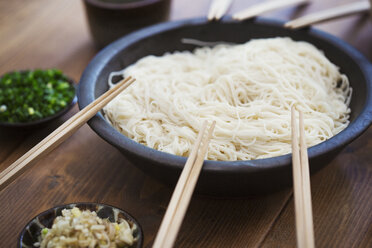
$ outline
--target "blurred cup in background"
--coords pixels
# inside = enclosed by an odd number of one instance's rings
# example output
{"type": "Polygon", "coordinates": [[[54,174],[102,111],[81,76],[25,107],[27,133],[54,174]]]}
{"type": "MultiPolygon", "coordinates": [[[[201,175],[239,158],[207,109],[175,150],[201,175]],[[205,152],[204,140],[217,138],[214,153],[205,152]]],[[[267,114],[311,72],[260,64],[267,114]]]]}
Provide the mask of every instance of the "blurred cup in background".
{"type": "Polygon", "coordinates": [[[101,48],[107,45],[113,41],[131,32],[150,25],[168,20],[169,16],[171,0],[84,0],[85,11],[91,34],[97,46],[101,48]]]}

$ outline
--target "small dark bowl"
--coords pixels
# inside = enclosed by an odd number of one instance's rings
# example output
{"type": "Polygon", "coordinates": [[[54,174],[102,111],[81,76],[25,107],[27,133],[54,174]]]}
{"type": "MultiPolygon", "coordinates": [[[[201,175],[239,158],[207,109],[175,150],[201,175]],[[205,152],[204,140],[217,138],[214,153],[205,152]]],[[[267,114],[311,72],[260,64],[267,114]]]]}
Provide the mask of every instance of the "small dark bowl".
{"type": "MultiPolygon", "coordinates": [[[[351,110],[350,125],[340,133],[328,140],[310,148],[309,153],[311,171],[315,172],[330,162],[342,149],[365,131],[372,124],[372,66],[368,60],[355,49],[342,40],[331,35],[315,29],[291,30],[284,28],[282,22],[260,18],[243,22],[237,22],[227,19],[221,22],[208,22],[203,18],[199,18],[156,25],[131,34],[115,42],[103,50],[93,59],[85,70],[80,81],[78,98],[80,108],[85,107],[108,89],[107,80],[110,72],[120,70],[134,63],[139,59],[150,54],[160,56],[167,52],[172,52],[178,50],[193,50],[196,46],[180,42],[182,38],[190,38],[205,41],[223,41],[237,43],[242,43],[255,38],[281,37],[286,36],[296,40],[302,40],[312,43],[319,49],[348,76],[353,90],[353,94],[350,106],[351,110]]],[[[222,196],[237,196],[259,194],[277,190],[292,184],[291,154],[271,158],[245,161],[205,161],[196,189],[197,193],[222,196]]],[[[145,172],[168,184],[175,184],[186,161],[185,157],[177,156],[155,150],[135,142],[119,132],[106,121],[100,112],[88,122],[92,129],[105,140],[117,148],[137,166],[145,172]]]]}
{"type": "Polygon", "coordinates": [[[52,225],[55,218],[62,215],[62,210],[66,208],[71,210],[73,207],[77,207],[82,210],[87,210],[96,211],[97,215],[101,218],[108,218],[112,222],[116,222],[119,217],[125,219],[132,227],[134,224],[138,227],[134,233],[134,237],[138,240],[130,247],[135,248],[141,248],[143,243],[143,232],[139,224],[131,215],[124,211],[115,207],[109,205],[97,203],[72,203],[54,207],[43,212],[38,215],[31,220],[24,228],[21,233],[19,238],[17,247],[22,248],[35,248],[34,243],[37,242],[40,235],[40,231],[44,228],[51,228],[52,225]],[[119,212],[116,216],[115,212],[119,212]]]}
{"type": "Polygon", "coordinates": [[[19,122],[15,123],[5,122],[0,122],[0,128],[21,129],[28,129],[33,130],[31,129],[42,127],[54,120],[61,117],[71,109],[73,108],[73,107],[77,102],[77,88],[75,82],[70,78],[68,78],[67,82],[69,82],[75,89],[75,95],[71,101],[67,104],[65,108],[54,114],[41,119],[29,122],[19,122]]]}
{"type": "Polygon", "coordinates": [[[167,20],[169,16],[170,4],[171,0],[135,0],[124,3],[116,3],[97,0],[84,0],[84,4],[87,18],[91,34],[98,47],[103,47],[122,36],[138,29],[167,20]]]}

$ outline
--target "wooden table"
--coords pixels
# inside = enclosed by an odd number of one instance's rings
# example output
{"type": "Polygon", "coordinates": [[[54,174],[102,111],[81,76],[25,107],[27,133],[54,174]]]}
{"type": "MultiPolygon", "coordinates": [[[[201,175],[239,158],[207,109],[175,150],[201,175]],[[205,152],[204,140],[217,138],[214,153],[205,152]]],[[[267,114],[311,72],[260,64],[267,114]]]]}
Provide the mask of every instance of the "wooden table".
{"type": "MultiPolygon", "coordinates": [[[[40,212],[58,204],[86,201],[107,203],[123,208],[135,216],[142,225],[145,235],[144,243],[146,248],[151,246],[171,196],[172,190],[142,173],[114,148],[96,135],[86,124],[69,139],[47,156],[35,163],[21,176],[0,193],[0,247],[15,247],[19,233],[28,220],[40,212]]],[[[49,0],[36,0],[30,1],[15,0],[11,1],[0,1],[0,74],[15,69],[56,67],[61,69],[77,81],[87,64],[97,52],[89,34],[81,1],[49,0]]],[[[241,199],[218,199],[194,196],[177,240],[176,247],[295,247],[295,237],[294,214],[292,190],[288,189],[270,195],[241,199]]],[[[311,177],[314,215],[315,235],[317,247],[372,247],[372,169],[371,165],[372,129],[369,130],[347,147],[325,168],[311,177]]],[[[0,170],[4,169],[49,133],[77,110],[76,106],[67,116],[42,129],[31,132],[26,130],[11,131],[0,129],[0,170]]],[[[371,60],[372,56],[372,23],[367,16],[356,16],[316,26],[349,42],[371,60]]],[[[210,0],[193,1],[192,5],[188,0],[173,0],[171,19],[178,19],[206,15],[210,0]]],[[[338,4],[338,0],[320,1],[314,1],[311,6],[282,10],[266,15],[284,20],[338,4]]],[[[258,1],[236,0],[229,13],[233,13],[258,1]]]]}

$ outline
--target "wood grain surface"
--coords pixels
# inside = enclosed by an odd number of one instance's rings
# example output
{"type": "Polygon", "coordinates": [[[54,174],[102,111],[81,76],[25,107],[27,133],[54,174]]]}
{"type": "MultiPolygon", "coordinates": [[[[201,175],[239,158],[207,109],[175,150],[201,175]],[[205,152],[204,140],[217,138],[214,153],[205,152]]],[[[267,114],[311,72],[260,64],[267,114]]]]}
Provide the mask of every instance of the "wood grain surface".
{"type": "MultiPolygon", "coordinates": [[[[16,247],[18,236],[23,227],[33,216],[53,206],[65,203],[88,201],[107,203],[125,209],[138,219],[145,233],[144,247],[151,247],[170,198],[172,190],[144,174],[114,148],[96,135],[86,124],[70,138],[48,155],[30,166],[28,170],[0,193],[0,247],[16,247]]],[[[0,74],[11,70],[33,68],[59,68],[78,82],[85,67],[98,51],[90,37],[81,1],[47,0],[0,1],[0,74]]],[[[239,199],[222,199],[194,195],[176,243],[176,247],[296,247],[295,236],[293,198],[291,188],[276,193],[259,197],[239,199]]],[[[347,147],[326,167],[311,177],[313,202],[316,247],[372,247],[372,169],[371,165],[372,129],[367,132],[347,147]]],[[[76,106],[66,116],[43,128],[35,130],[16,130],[0,129],[0,170],[4,169],[78,110],[76,106]]],[[[345,40],[362,52],[367,58],[372,59],[372,23],[368,15],[350,17],[315,26],[345,40]]],[[[193,1],[185,0],[172,0],[171,20],[207,15],[210,0],[193,1]]],[[[349,1],[325,0],[314,0],[309,6],[279,10],[264,16],[286,20],[349,1]]],[[[228,14],[234,13],[259,1],[235,0],[228,14]]]]}

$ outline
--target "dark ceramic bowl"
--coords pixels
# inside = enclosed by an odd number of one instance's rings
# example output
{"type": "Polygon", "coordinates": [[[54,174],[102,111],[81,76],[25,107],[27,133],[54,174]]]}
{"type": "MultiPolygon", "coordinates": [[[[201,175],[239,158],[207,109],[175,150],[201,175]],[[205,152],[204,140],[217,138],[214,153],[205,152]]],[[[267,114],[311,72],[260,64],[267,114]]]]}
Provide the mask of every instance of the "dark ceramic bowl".
{"type": "MultiPolygon", "coordinates": [[[[153,26],[131,34],[115,42],[103,50],[93,59],[85,70],[80,81],[78,98],[80,109],[86,106],[108,89],[107,80],[110,72],[120,70],[147,55],[162,55],[166,52],[172,52],[178,50],[193,50],[196,46],[180,42],[182,38],[191,38],[203,41],[222,41],[238,43],[243,43],[253,38],[262,38],[282,36],[288,36],[295,40],[303,40],[311,43],[323,51],[329,59],[340,67],[342,72],[348,76],[353,90],[351,105],[351,123],[347,128],[332,138],[309,149],[309,154],[311,171],[315,172],[330,162],[342,149],[365,131],[370,125],[372,121],[372,64],[355,49],[340,39],[326,33],[314,29],[298,30],[290,30],[282,27],[283,23],[274,20],[258,19],[242,22],[236,22],[229,19],[221,22],[208,22],[204,19],[192,19],[161,24],[153,26]]],[[[198,193],[223,196],[237,196],[266,193],[291,185],[292,181],[291,166],[291,154],[271,158],[246,161],[205,161],[196,189],[198,193]]],[[[132,160],[134,164],[145,172],[168,184],[175,184],[186,161],[185,157],[177,156],[155,150],[135,142],[118,132],[104,118],[100,112],[88,122],[91,128],[100,136],[115,147],[132,160]]]]}
{"type": "Polygon", "coordinates": [[[62,210],[67,208],[68,209],[72,209],[73,207],[77,207],[82,210],[96,211],[97,215],[101,218],[108,218],[112,222],[117,222],[118,218],[125,219],[131,226],[136,225],[137,228],[134,233],[134,237],[137,239],[136,243],[131,246],[131,248],[141,248],[143,243],[143,233],[141,227],[137,221],[130,215],[126,212],[122,210],[112,206],[104,204],[94,203],[73,203],[54,207],[43,212],[38,215],[31,220],[24,228],[21,233],[19,238],[17,247],[22,248],[35,248],[34,243],[38,242],[41,230],[46,227],[47,228],[51,228],[52,225],[55,218],[62,215],[62,210]]]}
{"type": "Polygon", "coordinates": [[[59,118],[69,111],[77,102],[77,88],[75,82],[70,78],[68,78],[68,82],[75,88],[75,95],[71,101],[67,104],[65,108],[54,114],[43,118],[41,119],[29,122],[19,122],[15,123],[5,122],[0,122],[0,128],[21,129],[28,129],[33,130],[31,129],[42,127],[50,122],[59,118]]]}
{"type": "Polygon", "coordinates": [[[167,20],[169,16],[170,4],[171,0],[128,0],[118,4],[119,1],[111,0],[84,0],[85,11],[91,34],[98,47],[103,47],[122,36],[135,30],[167,20]]]}

